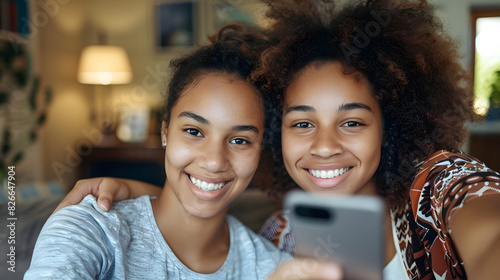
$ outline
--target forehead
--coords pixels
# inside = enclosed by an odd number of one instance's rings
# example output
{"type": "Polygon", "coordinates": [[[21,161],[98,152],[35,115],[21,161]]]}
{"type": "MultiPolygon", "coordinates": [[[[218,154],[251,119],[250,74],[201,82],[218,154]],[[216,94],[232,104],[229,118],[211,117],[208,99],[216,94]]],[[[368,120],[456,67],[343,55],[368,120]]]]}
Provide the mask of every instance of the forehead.
{"type": "Polygon", "coordinates": [[[378,104],[372,92],[370,84],[364,76],[359,73],[345,74],[342,65],[338,62],[326,62],[328,63],[310,65],[303,69],[292,82],[285,92],[285,103],[289,106],[297,103],[306,104],[318,99],[323,105],[328,105],[328,101],[335,100],[339,102],[358,102],[369,103],[372,105],[378,104]]]}
{"type": "Polygon", "coordinates": [[[230,115],[235,118],[263,121],[263,102],[260,93],[250,84],[233,75],[214,73],[202,76],[182,93],[173,109],[173,112],[191,111],[195,111],[206,114],[215,112],[220,115],[230,115]]]}

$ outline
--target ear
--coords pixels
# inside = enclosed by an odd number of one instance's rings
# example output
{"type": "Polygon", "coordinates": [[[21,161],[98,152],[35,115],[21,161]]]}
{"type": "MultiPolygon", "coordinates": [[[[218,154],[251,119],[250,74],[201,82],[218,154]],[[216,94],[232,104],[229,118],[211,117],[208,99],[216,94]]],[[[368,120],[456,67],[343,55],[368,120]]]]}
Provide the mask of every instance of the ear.
{"type": "Polygon", "coordinates": [[[168,126],[165,121],[162,121],[161,132],[161,136],[162,146],[165,147],[166,147],[167,143],[167,130],[168,126]]]}

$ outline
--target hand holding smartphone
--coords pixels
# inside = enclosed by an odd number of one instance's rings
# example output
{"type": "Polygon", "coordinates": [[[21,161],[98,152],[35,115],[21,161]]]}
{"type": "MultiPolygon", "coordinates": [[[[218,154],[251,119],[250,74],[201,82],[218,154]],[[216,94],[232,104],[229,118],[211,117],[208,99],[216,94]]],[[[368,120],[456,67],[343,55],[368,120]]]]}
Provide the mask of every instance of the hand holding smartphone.
{"type": "Polygon", "coordinates": [[[384,260],[384,232],[383,223],[385,207],[383,202],[380,198],[372,196],[350,195],[325,195],[311,194],[300,191],[292,191],[285,197],[284,208],[291,216],[291,224],[295,239],[297,256],[309,257],[332,260],[343,266],[345,279],[357,279],[382,280],[382,276],[384,260]]]}

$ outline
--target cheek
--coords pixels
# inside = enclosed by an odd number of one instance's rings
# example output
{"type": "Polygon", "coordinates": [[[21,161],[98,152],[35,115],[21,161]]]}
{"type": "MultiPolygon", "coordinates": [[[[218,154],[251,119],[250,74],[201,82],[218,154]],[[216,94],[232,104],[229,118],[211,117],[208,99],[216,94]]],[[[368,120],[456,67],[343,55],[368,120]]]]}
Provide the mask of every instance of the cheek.
{"type": "Polygon", "coordinates": [[[292,136],[286,136],[282,138],[282,155],[285,168],[287,172],[292,178],[294,181],[299,182],[301,181],[300,177],[302,173],[298,172],[296,168],[296,163],[303,157],[308,153],[307,148],[307,143],[304,143],[304,141],[298,141],[299,139],[292,136]]]}
{"type": "Polygon", "coordinates": [[[237,175],[240,179],[247,180],[251,180],[257,169],[260,157],[260,150],[258,151],[254,151],[247,153],[237,154],[233,155],[232,159],[231,159],[234,170],[237,175]]]}
{"type": "Polygon", "coordinates": [[[290,163],[293,157],[293,153],[294,149],[292,149],[293,144],[291,143],[295,142],[288,136],[284,133],[283,132],[282,141],[282,155],[285,166],[287,169],[288,170],[290,163]]]}
{"type": "Polygon", "coordinates": [[[197,153],[196,148],[191,145],[186,145],[182,143],[174,141],[169,141],[165,152],[165,156],[166,168],[170,166],[171,167],[182,167],[186,165],[191,161],[193,156],[197,153]]]}
{"type": "Polygon", "coordinates": [[[382,140],[380,136],[380,133],[374,132],[372,137],[367,137],[363,142],[358,144],[358,149],[363,155],[366,164],[370,166],[370,168],[374,173],[378,166],[380,161],[381,153],[382,140]]]}
{"type": "Polygon", "coordinates": [[[310,145],[308,138],[303,136],[299,137],[292,134],[287,134],[285,131],[282,135],[282,153],[284,162],[286,167],[291,166],[302,156],[308,153],[308,148],[310,145]]]}

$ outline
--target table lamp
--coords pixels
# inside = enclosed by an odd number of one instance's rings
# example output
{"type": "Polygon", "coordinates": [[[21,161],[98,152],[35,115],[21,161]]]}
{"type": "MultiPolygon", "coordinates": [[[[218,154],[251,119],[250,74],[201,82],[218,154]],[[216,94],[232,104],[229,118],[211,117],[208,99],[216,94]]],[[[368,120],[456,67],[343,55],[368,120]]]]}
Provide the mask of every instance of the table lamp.
{"type": "MultiPolygon", "coordinates": [[[[109,113],[110,108],[106,102],[106,94],[103,93],[104,86],[115,84],[128,84],[132,79],[132,73],[130,63],[126,51],[122,48],[117,46],[103,45],[93,45],[85,48],[81,54],[78,70],[78,80],[80,83],[97,85],[95,93],[101,100],[101,110],[102,114],[99,121],[99,127],[104,134],[109,134],[113,132],[115,127],[113,119],[112,112],[109,113]]],[[[91,120],[95,121],[96,117],[95,106],[92,106],[91,120]]]]}

